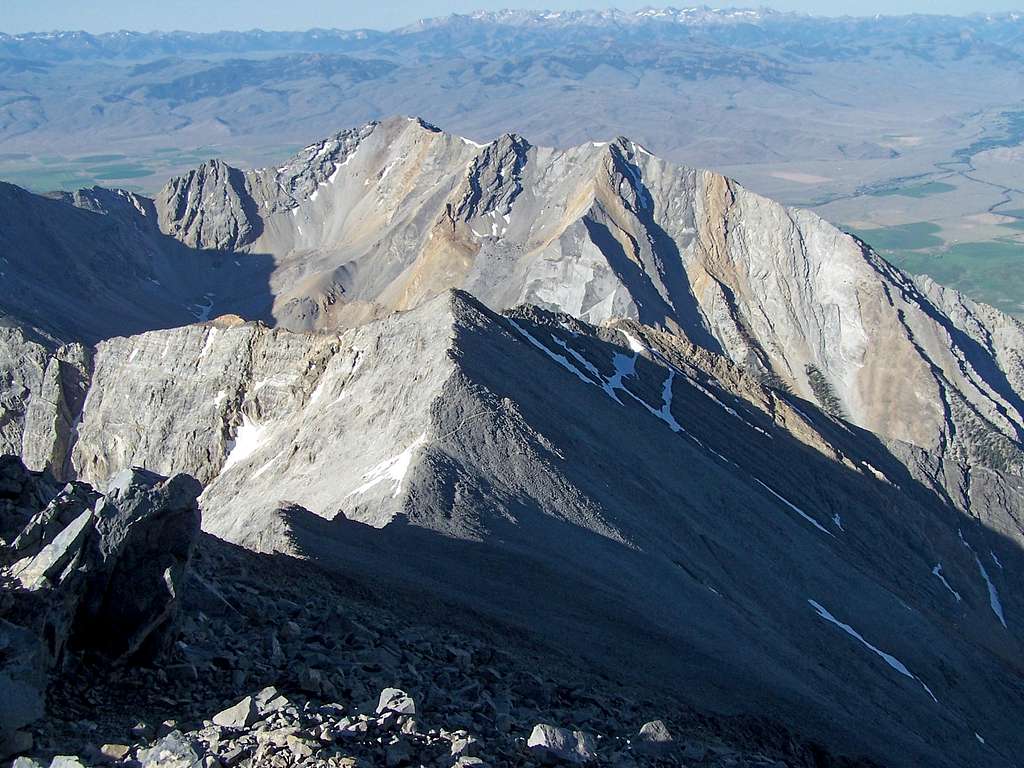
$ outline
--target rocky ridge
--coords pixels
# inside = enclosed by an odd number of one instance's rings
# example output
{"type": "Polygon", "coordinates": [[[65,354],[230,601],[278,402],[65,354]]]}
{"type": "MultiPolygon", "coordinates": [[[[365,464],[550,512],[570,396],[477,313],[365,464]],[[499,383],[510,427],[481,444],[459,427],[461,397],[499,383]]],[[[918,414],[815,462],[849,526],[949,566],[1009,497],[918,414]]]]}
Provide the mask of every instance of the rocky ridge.
{"type": "Polygon", "coordinates": [[[938,485],[908,471],[907,460],[873,436],[676,334],[622,319],[597,328],[566,315],[525,307],[499,316],[465,293],[454,292],[372,323],[335,333],[298,333],[231,318],[99,344],[90,387],[69,462],[79,477],[103,487],[109,474],[131,464],[190,473],[206,484],[201,500],[206,531],[256,551],[304,558],[348,579],[439,600],[578,655],[613,676],[635,676],[639,686],[698,691],[687,703],[727,711],[768,712],[846,754],[873,754],[866,734],[940,764],[947,753],[982,762],[975,729],[993,750],[1014,739],[1001,714],[1016,709],[1016,694],[999,681],[1012,677],[1020,641],[1019,530],[1000,500],[986,523],[968,521],[938,485]],[[899,660],[915,677],[892,677],[855,643],[848,644],[826,613],[899,660]],[[863,704],[857,730],[839,730],[849,700],[899,702],[904,726],[896,729],[885,705],[863,704]],[[643,669],[629,665],[634,625],[647,628],[643,669]],[[145,403],[128,413],[123,403],[145,403]]]}
{"type": "MultiPolygon", "coordinates": [[[[155,202],[100,190],[78,194],[42,218],[31,195],[3,189],[26,213],[27,260],[65,212],[89,232],[115,233],[113,256],[136,261],[113,271],[202,322],[179,324],[157,304],[138,335],[110,334],[126,317],[71,305],[60,326],[37,330],[24,308],[11,306],[0,349],[13,374],[1,381],[0,436],[36,470],[106,488],[110,475],[135,465],[201,480],[205,530],[252,550],[314,561],[334,576],[442,601],[541,643],[563,647],[607,674],[686,695],[688,703],[722,711],[764,712],[841,752],[932,764],[985,765],[1014,751],[1019,676],[1021,427],[1020,325],[993,310],[893,269],[865,245],[806,213],[782,208],[713,173],[670,166],[625,138],[556,152],[509,134],[484,147],[404,117],[370,125],[309,147],[287,166],[243,173],[214,162],[170,184],[155,202]],[[632,661],[639,626],[645,634],[643,667],[632,661]]],[[[536,736],[589,751],[585,728],[536,736]]],[[[84,274],[111,266],[83,259],[84,274]]]]}
{"type": "MultiPolygon", "coordinates": [[[[103,334],[94,312],[74,326],[75,313],[43,312],[54,297],[38,297],[35,277],[8,299],[10,314],[63,339],[89,341],[233,313],[296,330],[322,330],[357,325],[396,310],[407,310],[453,287],[466,289],[497,311],[526,303],[561,311],[595,324],[620,316],[681,335],[877,434],[924,450],[950,478],[991,467],[1019,473],[1023,465],[1015,450],[1024,427],[1018,321],[898,272],[862,243],[811,214],[777,205],[719,175],[665,163],[628,139],[586,144],[566,150],[545,149],[509,133],[484,146],[442,132],[419,119],[395,118],[348,131],[312,145],[281,167],[241,172],[215,160],[169,183],[154,200],[97,191],[54,211],[29,232],[13,231],[10,253],[43,251],[37,231],[100,230],[76,234],[76,240],[113,242],[124,263],[101,273],[133,276],[120,290],[103,334]],[[125,317],[124,296],[139,297],[150,318],[125,317]],[[65,317],[63,328],[46,318],[65,317]]],[[[80,274],[74,286],[91,285],[99,303],[110,292],[97,275],[80,274]]],[[[22,192],[16,204],[41,207],[22,192]]],[[[961,502],[984,506],[983,496],[961,502]]],[[[68,295],[60,306],[78,304],[68,295]]]]}

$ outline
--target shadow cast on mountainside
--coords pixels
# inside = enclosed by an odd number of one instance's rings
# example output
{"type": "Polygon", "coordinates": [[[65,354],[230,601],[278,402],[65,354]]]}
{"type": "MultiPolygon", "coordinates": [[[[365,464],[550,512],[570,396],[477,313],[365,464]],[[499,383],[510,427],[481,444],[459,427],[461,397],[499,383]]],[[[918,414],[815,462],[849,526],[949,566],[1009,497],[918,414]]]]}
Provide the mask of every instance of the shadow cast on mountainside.
{"type": "MultiPolygon", "coordinates": [[[[616,733],[601,733],[605,738],[631,734],[654,715],[669,721],[676,739],[721,745],[748,753],[770,754],[789,765],[822,768],[875,768],[873,763],[838,758],[767,716],[719,716],[691,709],[676,699],[601,673],[565,649],[510,634],[507,625],[487,624],[455,603],[424,601],[423,594],[396,590],[384,581],[362,584],[313,562],[282,554],[259,554],[204,534],[199,537],[179,607],[180,643],[152,668],[132,669],[130,675],[110,675],[109,669],[88,659],[61,675],[50,692],[49,727],[62,734],[54,743],[66,752],[83,736],[88,749],[97,743],[119,743],[139,723],[174,721],[182,731],[201,728],[210,716],[271,685],[294,702],[336,702],[349,714],[376,709],[378,690],[397,685],[415,700],[418,719],[429,728],[451,728],[471,713],[474,734],[485,741],[525,737],[535,723],[608,715],[616,733]],[[333,690],[313,694],[301,670],[310,667],[335,684],[333,690]],[[515,717],[503,725],[488,700],[507,697],[515,717]],[[80,733],[81,701],[89,701],[90,733],[80,733]]],[[[300,528],[312,513],[293,507],[286,513],[300,528]]],[[[322,526],[308,519],[311,530],[322,526]]]]}
{"type": "MultiPolygon", "coordinates": [[[[618,405],[568,373],[562,380],[536,376],[510,330],[506,337],[472,332],[459,339],[468,377],[496,402],[512,398],[524,421],[560,450],[541,454],[542,466],[554,464],[568,498],[592,499],[596,515],[622,537],[604,534],[551,508],[551,499],[521,485],[510,491],[506,471],[478,477],[484,459],[466,433],[449,434],[412,472],[406,515],[379,530],[340,517],[331,522],[295,506],[284,512],[296,552],[369,587],[387,585],[416,599],[419,610],[443,623],[452,604],[487,625],[560,648],[595,669],[723,713],[769,714],[845,752],[937,765],[987,765],[968,727],[985,728],[992,748],[1012,752],[1022,744],[1011,714],[1024,706],[1020,693],[1005,681],[1021,675],[1016,618],[1005,631],[995,620],[972,553],[997,548],[1006,570],[992,577],[1005,594],[1007,616],[1024,615],[1024,605],[1009,579],[1024,569],[1021,547],[976,526],[938,494],[917,481],[874,435],[839,423],[804,402],[800,407],[846,457],[872,465],[886,480],[829,459],[742,405],[747,426],[684,380],[675,387],[673,411],[685,430],[700,441],[672,432],[637,405],[618,405]],[[919,685],[898,676],[807,607],[813,597],[921,676],[945,705],[938,713],[919,685]],[[477,539],[447,535],[467,509],[476,510],[477,539]],[[939,561],[963,600],[955,602],[930,569],[939,561]],[[819,531],[800,518],[797,507],[817,519],[819,531]],[[969,552],[958,538],[961,528],[975,549],[969,552]],[[859,701],[857,717],[850,716],[847,701],[859,701]]],[[[666,369],[640,357],[631,387],[644,401],[657,402],[666,369]]],[[[559,337],[593,362],[625,350],[604,340],[568,336],[559,337]]],[[[517,316],[537,340],[564,332],[517,316]]],[[[524,444],[498,465],[532,448],[524,444]]],[[[537,366],[551,364],[536,350],[537,366]]]]}
{"type": "Polygon", "coordinates": [[[57,198],[35,195],[8,184],[0,184],[0,250],[4,255],[5,284],[10,288],[0,300],[3,310],[19,320],[64,340],[96,343],[104,339],[190,324],[232,312],[247,319],[271,321],[270,276],[276,263],[272,255],[190,247],[160,230],[153,202],[98,188],[82,191],[83,206],[72,205],[68,196],[57,198]]]}

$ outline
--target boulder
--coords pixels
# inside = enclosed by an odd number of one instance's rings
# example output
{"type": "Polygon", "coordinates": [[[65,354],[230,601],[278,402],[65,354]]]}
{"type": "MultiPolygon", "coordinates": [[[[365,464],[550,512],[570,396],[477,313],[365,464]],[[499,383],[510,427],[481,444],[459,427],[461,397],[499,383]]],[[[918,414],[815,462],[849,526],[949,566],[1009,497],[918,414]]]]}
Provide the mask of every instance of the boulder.
{"type": "Polygon", "coordinates": [[[13,550],[23,557],[35,555],[84,512],[93,508],[101,496],[86,483],[68,483],[44,509],[34,514],[12,544],[13,550]]]}
{"type": "Polygon", "coordinates": [[[376,711],[378,715],[387,712],[392,712],[397,714],[410,715],[416,714],[416,709],[415,704],[412,698],[402,690],[395,688],[385,688],[380,695],[378,705],[376,711]]]}
{"type": "Polygon", "coordinates": [[[170,479],[136,468],[114,477],[108,495],[101,497],[85,484],[69,483],[58,493],[44,474],[29,472],[18,459],[0,456],[0,512],[17,508],[24,526],[3,550],[4,576],[15,589],[5,590],[5,615],[18,623],[0,620],[0,758],[31,747],[31,734],[21,729],[44,714],[44,694],[50,672],[61,666],[67,646],[110,661],[151,660],[172,636],[173,620],[200,519],[196,498],[201,489],[197,481],[183,474],[170,479]]]}
{"type": "Polygon", "coordinates": [[[237,729],[245,729],[258,719],[259,710],[252,696],[247,696],[236,704],[214,715],[212,720],[215,724],[226,728],[237,729]]]}
{"type": "Polygon", "coordinates": [[[193,743],[178,730],[174,730],[162,738],[151,748],[147,750],[140,756],[142,768],[196,768],[200,762],[200,757],[193,743]]]}
{"type": "Polygon", "coordinates": [[[99,752],[105,758],[112,761],[120,761],[125,759],[132,749],[128,745],[108,743],[101,746],[99,752]]]}
{"type": "Polygon", "coordinates": [[[16,562],[11,571],[23,587],[31,591],[42,589],[58,582],[68,569],[79,562],[85,542],[93,531],[94,519],[94,512],[88,509],[82,512],[35,555],[16,562]]]}
{"type": "Polygon", "coordinates": [[[649,754],[660,753],[671,750],[675,745],[673,737],[664,722],[659,719],[645,723],[641,728],[634,744],[635,750],[649,754]]]}
{"type": "Polygon", "coordinates": [[[545,762],[562,761],[581,764],[596,759],[596,741],[590,734],[546,724],[538,724],[533,729],[527,743],[528,748],[545,762]]]}

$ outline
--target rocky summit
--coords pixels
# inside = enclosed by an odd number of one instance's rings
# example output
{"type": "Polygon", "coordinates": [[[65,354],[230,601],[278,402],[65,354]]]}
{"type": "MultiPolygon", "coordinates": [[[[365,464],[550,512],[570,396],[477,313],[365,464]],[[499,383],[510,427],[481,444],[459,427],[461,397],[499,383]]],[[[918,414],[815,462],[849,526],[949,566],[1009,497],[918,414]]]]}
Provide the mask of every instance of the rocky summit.
{"type": "Polygon", "coordinates": [[[150,766],[664,764],[723,766],[1010,766],[1021,748],[1024,503],[1024,328],[1009,316],[890,266],[868,246],[811,214],[771,202],[714,173],[669,165],[626,138],[554,151],[509,134],[482,146],[410,118],[390,118],[316,142],[279,168],[241,171],[214,160],[171,182],[154,198],[98,189],[47,198],[0,186],[0,245],[10,291],[1,296],[0,513],[12,599],[3,604],[10,681],[38,694],[7,734],[24,767],[54,759],[150,766]],[[32,600],[63,606],[57,633],[26,619],[32,600]]]}

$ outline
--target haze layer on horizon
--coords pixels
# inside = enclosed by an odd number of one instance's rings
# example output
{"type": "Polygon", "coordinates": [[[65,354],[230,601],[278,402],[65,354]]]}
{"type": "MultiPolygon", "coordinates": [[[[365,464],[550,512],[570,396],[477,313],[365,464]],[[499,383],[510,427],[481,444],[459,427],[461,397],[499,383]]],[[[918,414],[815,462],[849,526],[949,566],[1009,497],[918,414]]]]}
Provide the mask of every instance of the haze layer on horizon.
{"type": "MultiPolygon", "coordinates": [[[[78,30],[99,33],[125,29],[141,31],[164,30],[185,30],[199,32],[255,29],[294,30],[318,27],[352,29],[362,28],[391,29],[412,23],[419,19],[458,13],[506,8],[573,10],[600,7],[600,3],[566,0],[551,2],[544,0],[396,0],[374,4],[325,0],[298,0],[285,4],[268,0],[219,0],[214,5],[206,0],[180,0],[172,4],[139,3],[134,0],[99,0],[86,4],[70,4],[63,0],[6,0],[4,12],[0,20],[0,32],[11,34],[35,31],[78,30]]],[[[918,13],[964,15],[982,12],[1002,12],[1020,9],[1020,0],[851,0],[780,0],[771,4],[775,10],[803,12],[821,16],[862,16],[878,14],[895,15],[918,13]]],[[[613,5],[623,10],[635,10],[652,4],[644,1],[621,0],[613,5]]],[[[711,7],[743,6],[743,3],[712,3],[711,7]]]]}

